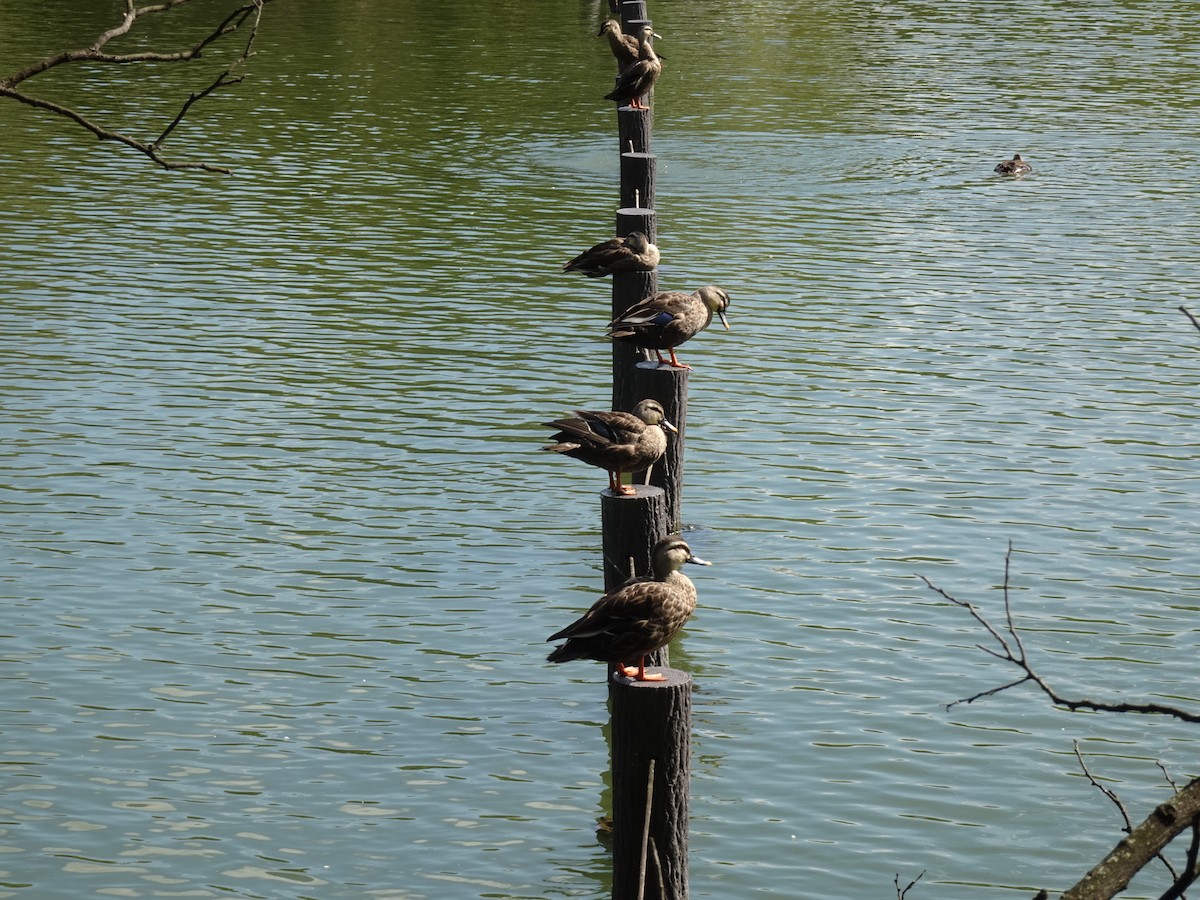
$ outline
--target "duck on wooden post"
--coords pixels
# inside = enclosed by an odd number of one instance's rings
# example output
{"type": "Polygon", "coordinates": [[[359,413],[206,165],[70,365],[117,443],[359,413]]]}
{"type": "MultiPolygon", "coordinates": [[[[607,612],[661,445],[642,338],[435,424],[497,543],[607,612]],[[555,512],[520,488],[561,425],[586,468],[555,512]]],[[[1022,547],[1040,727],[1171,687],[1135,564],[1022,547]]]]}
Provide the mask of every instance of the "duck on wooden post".
{"type": "Polygon", "coordinates": [[[637,37],[633,35],[628,35],[623,32],[620,21],[614,19],[607,19],[596,36],[606,36],[612,52],[621,70],[636,62],[639,56],[639,46],[637,37]]]}
{"type": "Polygon", "coordinates": [[[658,266],[660,259],[659,250],[642,231],[634,231],[623,237],[619,237],[600,242],[572,259],[563,265],[563,272],[580,271],[589,277],[601,277],[618,272],[650,272],[658,266]]]}
{"type": "Polygon", "coordinates": [[[691,368],[677,359],[675,348],[706,329],[716,314],[727,331],[730,327],[726,314],[730,301],[728,293],[720,287],[709,285],[690,293],[675,291],[660,292],[633,306],[609,324],[609,335],[612,339],[655,351],[660,363],[683,369],[691,368]],[[669,363],[662,355],[661,350],[669,351],[669,363]]]}
{"type": "Polygon", "coordinates": [[[1032,171],[1031,165],[1022,159],[1019,153],[1013,156],[1011,160],[1004,160],[995,166],[994,171],[999,174],[1004,175],[1022,175],[1032,171]]]}
{"type": "Polygon", "coordinates": [[[711,565],[694,555],[686,542],[675,536],[662,539],[655,545],[652,555],[652,575],[633,579],[598,599],[582,617],[546,640],[551,641],[566,639],[566,643],[549,653],[548,661],[558,663],[579,659],[598,660],[609,664],[612,675],[633,678],[637,681],[664,681],[667,677],[660,673],[646,673],[644,656],[667,645],[682,629],[696,607],[697,593],[694,584],[679,570],[686,564],[711,565]]]}
{"type": "Polygon", "coordinates": [[[640,99],[650,91],[662,73],[662,63],[656,54],[650,40],[657,36],[650,25],[642,25],[637,34],[639,48],[638,59],[623,70],[618,76],[614,89],[604,97],[622,104],[627,104],[634,109],[649,109],[640,99]]]}
{"type": "MultiPolygon", "coordinates": [[[[677,427],[676,412],[657,391],[657,387],[631,383],[630,376],[646,352],[630,344],[615,341],[611,343],[612,377],[612,409],[632,409],[639,400],[650,398],[662,402],[669,421],[677,427]]],[[[612,277],[611,303],[608,317],[609,321],[619,318],[632,306],[659,292],[658,277],[659,269],[646,271],[630,271],[614,273],[612,277]]],[[[615,234],[626,235],[636,231],[642,232],[653,243],[657,229],[657,216],[652,208],[624,207],[616,211],[615,234]]],[[[648,117],[650,112],[634,112],[626,108],[621,112],[648,117]]],[[[679,445],[679,441],[672,441],[667,452],[669,456],[679,445]]],[[[652,543],[646,547],[647,553],[652,543]]]]}
{"type": "Polygon", "coordinates": [[[676,431],[675,426],[666,420],[664,409],[657,400],[646,399],[639,402],[631,413],[616,411],[609,412],[578,410],[575,417],[566,417],[542,424],[558,430],[551,438],[555,443],[542,449],[560,453],[606,470],[609,476],[609,490],[617,496],[636,496],[636,489],[621,484],[621,474],[649,468],[663,456],[667,447],[666,431],[676,431]]]}

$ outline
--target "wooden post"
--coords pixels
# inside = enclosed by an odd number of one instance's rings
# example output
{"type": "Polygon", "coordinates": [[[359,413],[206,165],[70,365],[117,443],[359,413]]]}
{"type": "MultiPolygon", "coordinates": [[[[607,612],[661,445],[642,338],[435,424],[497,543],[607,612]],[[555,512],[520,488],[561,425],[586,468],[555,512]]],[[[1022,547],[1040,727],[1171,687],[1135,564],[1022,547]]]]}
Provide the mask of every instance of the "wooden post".
{"type": "Polygon", "coordinates": [[[621,15],[624,31],[631,33],[630,28],[636,23],[649,22],[647,9],[645,0],[621,0],[621,15]]]}
{"type": "MultiPolygon", "coordinates": [[[[667,496],[667,521],[669,531],[678,531],[682,526],[681,507],[682,478],[687,412],[687,370],[661,366],[646,359],[653,354],[614,341],[613,350],[613,409],[630,410],[642,399],[655,399],[663,404],[667,418],[680,432],[669,436],[667,453],[651,472],[651,483],[664,489],[667,496]]],[[[623,314],[630,306],[656,293],[658,288],[657,270],[652,272],[620,273],[613,276],[613,318],[623,314]]],[[[619,237],[639,229],[652,240],[656,241],[656,212],[651,208],[623,207],[617,210],[616,231],[619,237]]],[[[642,473],[636,473],[635,480],[642,479],[642,473]]]]}
{"type": "Polygon", "coordinates": [[[657,224],[655,211],[650,207],[621,207],[616,210],[616,233],[618,237],[624,237],[634,231],[641,231],[653,243],[657,238],[657,224]]]}
{"type": "Polygon", "coordinates": [[[651,551],[655,543],[669,533],[666,512],[666,495],[662,488],[635,483],[636,496],[619,496],[606,489],[601,494],[601,517],[603,548],[604,587],[606,592],[618,587],[633,575],[640,577],[651,574],[651,551]]]}
{"type": "Polygon", "coordinates": [[[620,106],[618,110],[618,153],[651,153],[652,109],[634,109],[628,106],[620,106]]]}
{"type": "MultiPolygon", "coordinates": [[[[657,292],[657,269],[649,272],[633,272],[615,273],[612,277],[612,319],[617,318],[633,305],[657,292]]],[[[613,410],[631,411],[643,397],[632,398],[625,388],[629,373],[637,363],[645,359],[647,355],[639,348],[618,342],[612,344],[613,360],[613,410]]],[[[619,208],[616,213],[616,235],[622,238],[633,231],[642,231],[652,243],[656,240],[656,215],[653,209],[638,207],[619,208]]]]}
{"type": "MultiPolygon", "coordinates": [[[[635,397],[634,404],[643,399],[654,399],[662,404],[667,420],[678,429],[677,433],[668,435],[667,449],[663,457],[651,468],[649,484],[662,488],[665,494],[667,533],[680,531],[682,527],[681,515],[684,460],[686,443],[689,370],[675,368],[652,362],[642,362],[622,372],[621,397],[635,397]]],[[[637,472],[632,475],[635,482],[646,482],[645,472],[637,472]]]]}
{"type": "MultiPolygon", "coordinates": [[[[635,483],[636,496],[619,496],[606,489],[601,494],[601,514],[604,584],[605,592],[615,589],[631,577],[643,577],[651,574],[651,552],[657,541],[671,533],[669,526],[667,496],[663,488],[635,483]]],[[[667,647],[647,655],[647,665],[664,666],[670,665],[667,647]]]]}
{"type": "Polygon", "coordinates": [[[613,676],[609,688],[613,784],[613,900],[688,900],[687,854],[689,806],[691,677],[687,673],[673,669],[656,669],[668,677],[662,682],[639,682],[623,676],[613,676]]]}
{"type": "MultiPolygon", "coordinates": [[[[669,668],[665,647],[646,658],[651,670],[667,675],[664,681],[638,682],[622,675],[609,675],[613,832],[613,900],[687,900],[690,767],[690,675],[669,668]]],[[[658,399],[679,434],[669,434],[667,454],[651,470],[651,485],[640,484],[644,473],[634,473],[635,496],[621,497],[606,491],[601,495],[605,588],[611,591],[631,575],[650,575],[650,553],[656,541],[679,528],[681,478],[686,418],[687,371],[651,364],[639,348],[613,342],[613,409],[630,410],[642,399],[658,399]]],[[[620,197],[616,233],[622,237],[637,229],[657,243],[655,204],[656,159],[651,152],[651,109],[618,108],[618,137],[620,160],[620,197]]],[[[613,318],[659,291],[656,270],[644,273],[618,273],[613,276],[613,318]]],[[[631,35],[649,21],[645,0],[622,0],[619,5],[624,32],[631,35]]]]}
{"type": "MultiPolygon", "coordinates": [[[[639,209],[653,210],[656,173],[656,157],[652,153],[623,151],[620,156],[620,200],[622,209],[639,209]]],[[[652,242],[655,236],[648,234],[652,242]]]]}

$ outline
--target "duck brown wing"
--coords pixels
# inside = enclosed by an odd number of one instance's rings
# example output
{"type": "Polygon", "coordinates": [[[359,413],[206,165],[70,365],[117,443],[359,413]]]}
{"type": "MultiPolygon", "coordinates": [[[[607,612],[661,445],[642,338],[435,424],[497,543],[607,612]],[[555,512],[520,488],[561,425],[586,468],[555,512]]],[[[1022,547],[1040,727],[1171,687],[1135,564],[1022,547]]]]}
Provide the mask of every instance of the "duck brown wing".
{"type": "Polygon", "coordinates": [[[621,338],[637,336],[649,338],[669,333],[679,319],[678,314],[665,309],[651,307],[646,304],[632,308],[609,325],[609,336],[613,338],[621,338]]]}
{"type": "Polygon", "coordinates": [[[589,277],[600,277],[606,274],[609,267],[619,262],[625,255],[624,240],[617,238],[600,243],[585,251],[563,265],[563,271],[567,272],[579,270],[589,277]]]}
{"type": "Polygon", "coordinates": [[[602,411],[596,412],[580,413],[587,416],[592,427],[599,432],[607,435],[615,443],[624,443],[636,441],[646,427],[646,423],[640,418],[634,414],[620,411],[602,411]]]}
{"type": "Polygon", "coordinates": [[[625,312],[610,323],[610,328],[620,324],[644,324],[657,320],[661,321],[662,316],[676,317],[684,313],[692,299],[690,294],[675,292],[660,292],[629,307],[625,312]]]}
{"type": "Polygon", "coordinates": [[[627,629],[635,619],[621,613],[602,608],[601,604],[605,598],[601,598],[596,605],[576,621],[547,638],[547,642],[558,640],[580,640],[605,636],[612,637],[627,629]]]}
{"type": "Polygon", "coordinates": [[[646,93],[653,84],[659,72],[660,68],[656,61],[640,59],[622,70],[613,89],[609,94],[605,95],[605,99],[620,101],[632,99],[646,93]]]}
{"type": "Polygon", "coordinates": [[[577,440],[593,446],[602,446],[609,447],[634,441],[645,427],[645,423],[634,415],[622,412],[600,412],[579,410],[575,418],[565,418],[546,423],[546,427],[556,428],[560,432],[553,438],[558,441],[577,440]]]}
{"type": "Polygon", "coordinates": [[[619,64],[623,69],[637,62],[639,58],[640,48],[636,37],[622,34],[620,38],[621,49],[618,51],[614,44],[613,51],[614,55],[617,59],[619,64]]]}
{"type": "Polygon", "coordinates": [[[582,617],[550,637],[548,641],[597,637],[603,635],[616,638],[633,630],[643,627],[645,622],[654,617],[657,607],[654,601],[654,586],[661,588],[661,584],[651,579],[642,578],[633,580],[601,597],[582,617]]]}

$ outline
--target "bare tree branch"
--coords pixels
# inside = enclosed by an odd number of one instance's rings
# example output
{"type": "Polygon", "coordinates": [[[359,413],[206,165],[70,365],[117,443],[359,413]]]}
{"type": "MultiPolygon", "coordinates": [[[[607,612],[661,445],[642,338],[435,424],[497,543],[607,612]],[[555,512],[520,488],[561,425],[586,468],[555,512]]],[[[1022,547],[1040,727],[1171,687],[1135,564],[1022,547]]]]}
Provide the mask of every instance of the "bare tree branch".
{"type": "MultiPolygon", "coordinates": [[[[1124,890],[1135,875],[1178,834],[1200,821],[1200,779],[1195,779],[1169,800],[1161,804],[1081,880],[1061,895],[1063,900],[1107,900],[1124,890]]],[[[1189,850],[1189,869],[1160,900],[1170,900],[1181,897],[1183,890],[1197,878],[1189,850]]]]}
{"type": "Polygon", "coordinates": [[[1198,330],[1200,330],[1200,321],[1185,307],[1181,305],[1177,308],[1184,313],[1198,330]]]}
{"type": "Polygon", "coordinates": [[[188,0],[169,0],[163,3],[137,8],[134,0],[125,0],[126,10],[121,24],[102,34],[90,48],[97,51],[114,38],[126,34],[133,26],[137,18],[146,15],[161,13],[188,2],[188,0]]]}
{"type": "MultiPolygon", "coordinates": [[[[1061,895],[1061,900],[1109,900],[1125,889],[1136,874],[1155,857],[1161,859],[1172,874],[1173,884],[1158,900],[1184,900],[1183,891],[1200,877],[1200,779],[1195,779],[1179,790],[1160,764],[1161,769],[1174,790],[1173,797],[1157,807],[1145,821],[1134,827],[1118,796],[1092,776],[1076,743],[1075,753],[1085,774],[1093,785],[1118,806],[1125,821],[1126,837],[1080,881],[1061,895]],[[1172,839],[1189,828],[1193,831],[1185,871],[1178,876],[1161,852],[1172,839]]],[[[950,704],[946,708],[996,694],[1026,682],[1033,682],[1056,705],[1073,711],[1080,709],[1104,712],[1130,712],[1171,716],[1186,722],[1200,722],[1200,715],[1158,703],[1121,703],[1066,697],[1054,690],[1033,668],[1016,626],[1010,599],[1010,577],[1013,548],[1010,542],[1006,555],[1003,590],[1006,622],[1004,629],[996,627],[971,603],[960,600],[922,576],[926,585],[949,602],[967,610],[1001,649],[976,645],[987,653],[1019,668],[1023,674],[1019,679],[950,704]]],[[[1048,895],[1042,890],[1034,900],[1044,900],[1048,895]]]]}
{"type": "Polygon", "coordinates": [[[1178,786],[1166,768],[1161,761],[1156,761],[1156,765],[1160,770],[1165,780],[1172,788],[1173,792],[1178,793],[1179,789],[1178,786]]]}
{"type": "Polygon", "coordinates": [[[1113,803],[1118,809],[1124,821],[1124,826],[1122,830],[1126,833],[1132,831],[1133,825],[1126,808],[1116,792],[1100,783],[1092,774],[1080,750],[1078,741],[1073,741],[1073,749],[1082,771],[1092,785],[1113,803]]]}
{"type": "MultiPolygon", "coordinates": [[[[1090,783],[1116,806],[1121,815],[1124,822],[1123,831],[1127,834],[1132,833],[1134,826],[1127,809],[1117,793],[1099,782],[1092,774],[1080,750],[1078,741],[1073,741],[1074,752],[1082,770],[1090,783]]],[[[1180,876],[1167,858],[1161,852],[1156,855],[1169,872],[1174,883],[1178,883],[1180,876]]],[[[1175,793],[1179,793],[1176,788],[1175,793]]]]}
{"type": "Polygon", "coordinates": [[[951,603],[965,609],[988,633],[999,646],[999,650],[981,645],[975,645],[981,650],[1018,668],[1024,673],[1022,677],[1010,683],[983,691],[948,704],[947,710],[960,703],[968,704],[982,698],[992,696],[1027,682],[1032,682],[1056,705],[1072,711],[1083,710],[1102,712],[1126,712],[1168,716],[1192,723],[1200,723],[1200,714],[1155,702],[1137,703],[1103,701],[1084,698],[1070,698],[1059,693],[1033,668],[1016,627],[1010,600],[1010,567],[1013,550],[1010,542],[1005,558],[1005,568],[1003,589],[1006,625],[1003,632],[995,626],[972,603],[958,599],[923,576],[919,576],[929,588],[951,603]]]}
{"type": "Polygon", "coordinates": [[[72,120],[100,139],[121,143],[140,152],[165,169],[195,169],[228,174],[230,169],[204,162],[185,162],[169,159],[162,154],[161,147],[195,104],[219,89],[240,82],[243,77],[233,74],[251,57],[264,6],[272,0],[248,0],[228,14],[213,30],[188,48],[170,53],[148,51],[128,54],[111,54],[102,49],[111,41],[130,32],[139,19],[145,16],[168,12],[191,0],[172,0],[138,7],[135,0],[125,0],[125,10],[121,23],[102,33],[89,47],[64,51],[46,58],[0,80],[0,98],[9,98],[34,108],[41,109],[72,120]],[[189,95],[174,118],[153,141],[146,141],[96,122],[75,108],[29,94],[19,86],[30,79],[60,66],[82,62],[124,65],[142,62],[170,63],[191,61],[200,58],[204,50],[220,39],[245,27],[246,38],[239,55],[204,88],[189,95]]]}
{"type": "Polygon", "coordinates": [[[1200,870],[1197,866],[1197,857],[1200,852],[1200,814],[1191,821],[1192,835],[1187,855],[1185,871],[1158,900],[1186,900],[1183,893],[1200,875],[1200,870]]]}

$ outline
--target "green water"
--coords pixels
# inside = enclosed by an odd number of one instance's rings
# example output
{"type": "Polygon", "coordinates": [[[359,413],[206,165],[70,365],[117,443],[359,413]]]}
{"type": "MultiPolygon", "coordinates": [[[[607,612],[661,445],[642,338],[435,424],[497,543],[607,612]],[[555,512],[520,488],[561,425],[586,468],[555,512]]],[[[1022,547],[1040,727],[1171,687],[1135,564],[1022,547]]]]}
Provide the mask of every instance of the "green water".
{"type": "MultiPolygon", "coordinates": [[[[561,275],[561,262],[610,233],[617,192],[610,58],[595,34],[602,3],[278,3],[270,5],[247,80],[201,106],[174,138],[173,153],[233,167],[231,177],[168,172],[15,103],[0,103],[0,355],[2,566],[0,897],[605,898],[609,858],[594,829],[606,801],[605,687],[588,665],[547,666],[544,641],[599,593],[599,472],[537,451],[554,415],[608,402],[607,283],[561,275]]],[[[924,587],[918,573],[999,616],[1005,548],[1014,544],[1012,598],[1032,656],[1063,693],[1196,704],[1196,401],[1200,335],[1176,308],[1197,303],[1196,5],[1165,2],[997,5],[657,2],[650,7],[668,65],[654,97],[662,287],[725,286],[733,329],[693,340],[684,516],[692,548],[715,565],[695,575],[701,607],[671,658],[695,677],[691,879],[693,897],[885,897],[925,870],[909,898],[1018,897],[1070,885],[1121,837],[1116,812],[1078,773],[1073,738],[1138,818],[1169,795],[1156,760],[1181,782],[1195,773],[1195,730],[1165,721],[1059,713],[1025,689],[947,711],[946,704],[1015,677],[974,647],[983,637],[967,616],[924,587]],[[991,167],[1018,151],[1035,167],[1024,179],[998,179],[991,167]]],[[[184,70],[117,69],[104,83],[66,76],[43,88],[150,130],[168,107],[155,94],[204,83],[184,70]]],[[[0,73],[94,33],[104,16],[63,0],[27,7],[0,0],[0,73]]],[[[1157,873],[1128,896],[1161,895],[1157,873]]]]}

